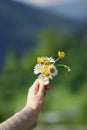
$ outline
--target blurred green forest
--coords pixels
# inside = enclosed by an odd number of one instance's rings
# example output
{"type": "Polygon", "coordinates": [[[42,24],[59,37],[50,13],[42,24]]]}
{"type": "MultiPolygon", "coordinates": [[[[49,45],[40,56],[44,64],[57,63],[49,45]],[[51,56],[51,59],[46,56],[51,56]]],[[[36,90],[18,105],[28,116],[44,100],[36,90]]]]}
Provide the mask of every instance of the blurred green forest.
{"type": "Polygon", "coordinates": [[[8,51],[3,69],[0,74],[0,122],[4,121],[6,119],[12,115],[19,110],[23,108],[26,103],[27,92],[29,88],[37,77],[33,72],[33,69],[36,63],[36,60],[37,56],[51,56],[56,59],[57,57],[57,51],[59,50],[64,51],[66,55],[64,59],[60,60],[59,63],[63,63],[71,67],[71,72],[67,73],[67,71],[63,68],[62,67],[58,68],[58,74],[54,79],[50,81],[50,88],[51,89],[46,92],[46,98],[45,105],[42,111],[42,113],[39,119],[40,123],[49,123],[51,122],[46,122],[45,117],[46,113],[49,112],[57,112],[61,115],[59,121],[55,123],[62,124],[87,124],[87,68],[86,70],[87,64],[87,33],[86,33],[81,37],[76,37],[69,33],[65,31],[56,31],[51,29],[45,30],[47,29],[43,29],[37,36],[36,46],[31,50],[29,49],[24,50],[21,56],[19,58],[17,55],[15,51],[10,49],[10,47],[8,51]]]}

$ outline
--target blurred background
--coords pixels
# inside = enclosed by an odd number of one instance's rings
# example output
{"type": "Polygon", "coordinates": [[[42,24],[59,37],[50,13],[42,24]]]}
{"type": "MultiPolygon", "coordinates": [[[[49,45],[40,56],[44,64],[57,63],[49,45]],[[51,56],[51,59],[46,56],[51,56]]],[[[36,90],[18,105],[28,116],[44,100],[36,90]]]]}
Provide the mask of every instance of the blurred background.
{"type": "Polygon", "coordinates": [[[59,62],[65,64],[69,66],[73,70],[69,73],[63,68],[58,68],[58,74],[50,83],[50,90],[47,91],[46,96],[46,101],[43,109],[38,121],[38,125],[37,130],[42,129],[46,130],[50,129],[61,130],[71,129],[73,125],[74,126],[84,126],[78,128],[74,127],[72,128],[76,130],[83,129],[87,129],[86,124],[87,126],[87,0],[27,0],[0,0],[0,122],[5,120],[15,113],[23,108],[26,103],[27,92],[29,88],[37,77],[33,72],[33,69],[36,63],[36,58],[39,56],[51,56],[57,59],[57,51],[60,50],[64,51],[66,53],[66,57],[59,62]]]}

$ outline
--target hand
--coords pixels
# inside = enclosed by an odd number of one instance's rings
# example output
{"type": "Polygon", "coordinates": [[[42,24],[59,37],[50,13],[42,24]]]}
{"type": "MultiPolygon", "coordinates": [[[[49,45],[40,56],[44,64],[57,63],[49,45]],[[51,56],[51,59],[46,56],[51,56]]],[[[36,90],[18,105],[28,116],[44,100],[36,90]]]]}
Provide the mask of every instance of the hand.
{"type": "MultiPolygon", "coordinates": [[[[29,90],[28,95],[27,103],[27,107],[31,107],[35,112],[37,118],[44,104],[44,98],[45,100],[44,94],[45,90],[45,86],[40,83],[39,84],[38,78],[33,84],[29,90]]],[[[48,87],[49,89],[49,85],[47,85],[48,87]]]]}

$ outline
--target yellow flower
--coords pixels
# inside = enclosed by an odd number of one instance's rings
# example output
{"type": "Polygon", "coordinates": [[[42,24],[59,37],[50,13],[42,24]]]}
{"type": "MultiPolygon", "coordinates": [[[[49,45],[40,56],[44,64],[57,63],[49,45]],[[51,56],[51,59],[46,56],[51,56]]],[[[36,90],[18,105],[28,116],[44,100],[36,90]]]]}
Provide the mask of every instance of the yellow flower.
{"type": "Polygon", "coordinates": [[[43,61],[42,57],[37,57],[37,61],[38,63],[42,63],[43,61]]]}
{"type": "Polygon", "coordinates": [[[65,57],[65,53],[62,51],[58,51],[58,54],[59,58],[64,58],[65,57]]]}

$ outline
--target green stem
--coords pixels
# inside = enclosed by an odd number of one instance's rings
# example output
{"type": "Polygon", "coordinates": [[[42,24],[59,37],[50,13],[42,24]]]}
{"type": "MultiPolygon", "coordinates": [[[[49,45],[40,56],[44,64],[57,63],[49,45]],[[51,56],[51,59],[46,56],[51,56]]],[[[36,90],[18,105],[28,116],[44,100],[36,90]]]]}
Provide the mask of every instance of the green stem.
{"type": "Polygon", "coordinates": [[[63,64],[59,64],[54,66],[61,66],[65,68],[67,68],[68,72],[72,71],[71,70],[69,66],[63,64]]]}
{"type": "Polygon", "coordinates": [[[54,64],[61,58],[59,57],[55,60],[54,64]]]}

